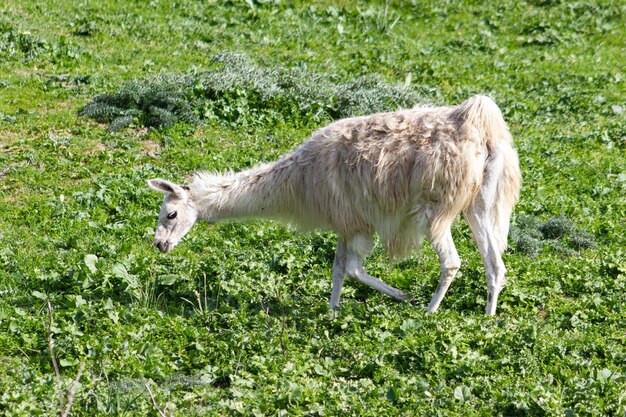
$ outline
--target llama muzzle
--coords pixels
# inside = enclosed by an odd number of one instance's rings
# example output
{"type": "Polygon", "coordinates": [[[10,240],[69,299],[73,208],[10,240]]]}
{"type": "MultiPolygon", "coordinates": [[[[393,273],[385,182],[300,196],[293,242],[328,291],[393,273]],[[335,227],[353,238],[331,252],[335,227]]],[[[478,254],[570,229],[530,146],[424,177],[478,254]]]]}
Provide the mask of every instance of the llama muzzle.
{"type": "Polygon", "coordinates": [[[165,253],[170,252],[173,247],[173,246],[170,242],[164,241],[155,241],[154,245],[162,252],[165,253]]]}

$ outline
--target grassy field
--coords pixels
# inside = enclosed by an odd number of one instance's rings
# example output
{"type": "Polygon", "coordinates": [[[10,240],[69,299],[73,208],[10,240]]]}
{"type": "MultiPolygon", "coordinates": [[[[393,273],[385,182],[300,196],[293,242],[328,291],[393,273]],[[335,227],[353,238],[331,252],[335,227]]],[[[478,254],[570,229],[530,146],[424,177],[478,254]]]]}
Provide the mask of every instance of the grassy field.
{"type": "Polygon", "coordinates": [[[626,416],[626,66],[626,4],[622,1],[581,0],[328,2],[234,1],[125,1],[13,0],[0,7],[0,43],[0,415],[145,416],[299,415],[412,416],[626,416]],[[171,254],[163,255],[150,246],[162,197],[147,188],[145,181],[156,176],[180,182],[194,170],[236,170],[275,159],[308,138],[315,129],[339,117],[413,105],[417,101],[441,104],[457,103],[476,93],[489,94],[500,105],[517,143],[524,183],[504,261],[509,271],[496,318],[484,317],[486,292],[484,269],[465,221],[454,223],[453,235],[464,264],[437,314],[425,316],[425,308],[438,281],[438,261],[431,247],[392,266],[378,247],[365,265],[372,274],[414,296],[414,304],[402,304],[354,282],[347,283],[338,315],[328,311],[335,236],[326,232],[298,234],[287,227],[264,221],[197,226],[171,254]]]}

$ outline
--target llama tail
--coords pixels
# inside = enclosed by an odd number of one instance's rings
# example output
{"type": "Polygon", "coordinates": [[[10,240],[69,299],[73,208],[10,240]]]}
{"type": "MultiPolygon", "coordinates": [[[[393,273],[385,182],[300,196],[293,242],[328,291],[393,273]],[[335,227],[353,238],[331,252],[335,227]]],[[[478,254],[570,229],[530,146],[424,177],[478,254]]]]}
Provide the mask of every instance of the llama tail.
{"type": "Polygon", "coordinates": [[[517,153],[513,147],[507,144],[500,147],[499,152],[501,152],[504,160],[503,169],[499,177],[493,214],[494,229],[500,253],[507,249],[507,239],[509,231],[510,220],[513,209],[519,198],[522,179],[518,159],[517,153]]]}
{"type": "Polygon", "coordinates": [[[454,116],[461,122],[463,126],[472,127],[477,130],[488,150],[489,154],[503,142],[512,147],[513,141],[505,121],[499,108],[491,98],[483,95],[476,95],[465,101],[454,110],[454,116]]]}
{"type": "Polygon", "coordinates": [[[511,215],[514,206],[518,200],[522,181],[517,152],[513,146],[513,140],[502,114],[495,102],[487,96],[477,95],[469,99],[454,110],[456,116],[463,126],[475,130],[483,141],[488,153],[484,182],[482,188],[493,188],[489,192],[485,189],[480,192],[494,193],[491,199],[493,205],[490,210],[496,239],[500,253],[506,249],[511,215]]]}

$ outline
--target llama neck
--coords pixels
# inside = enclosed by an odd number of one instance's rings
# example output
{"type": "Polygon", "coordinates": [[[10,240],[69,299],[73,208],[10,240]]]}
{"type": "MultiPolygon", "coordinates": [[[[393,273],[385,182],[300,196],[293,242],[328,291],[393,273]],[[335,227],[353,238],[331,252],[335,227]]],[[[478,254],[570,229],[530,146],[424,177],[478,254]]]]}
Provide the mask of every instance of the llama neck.
{"type": "Polygon", "coordinates": [[[298,206],[300,183],[297,169],[294,169],[294,162],[292,158],[286,157],[276,162],[263,165],[237,173],[217,174],[199,173],[195,175],[189,187],[192,199],[196,204],[200,217],[205,220],[212,221],[247,218],[285,219],[289,221],[290,215],[298,206]]]}

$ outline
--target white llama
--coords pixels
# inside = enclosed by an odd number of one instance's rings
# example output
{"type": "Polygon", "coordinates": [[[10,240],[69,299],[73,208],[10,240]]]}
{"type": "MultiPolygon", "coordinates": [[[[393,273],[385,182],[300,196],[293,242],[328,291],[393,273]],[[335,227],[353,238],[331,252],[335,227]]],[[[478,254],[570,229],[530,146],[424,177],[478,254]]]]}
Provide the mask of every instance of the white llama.
{"type": "Polygon", "coordinates": [[[237,173],[218,174],[196,173],[188,186],[182,186],[160,179],[148,180],[149,187],[165,194],[154,243],[163,252],[169,252],[199,219],[210,221],[257,217],[286,221],[306,230],[331,229],[339,235],[332,272],[331,308],[337,309],[345,275],[349,276],[398,300],[408,299],[407,294],[369,275],[363,268],[363,260],[373,248],[373,236],[376,232],[392,257],[405,256],[426,238],[431,242],[440,260],[440,280],[427,311],[436,311],[461,264],[451,235],[451,223],[462,211],[471,228],[486,268],[488,289],[486,313],[494,316],[499,293],[505,283],[505,267],[500,256],[506,248],[511,213],[519,195],[521,176],[517,156],[510,133],[498,107],[489,97],[478,95],[455,107],[424,107],[339,120],[315,132],[311,138],[282,159],[237,173]]]}

